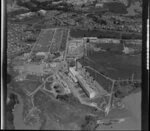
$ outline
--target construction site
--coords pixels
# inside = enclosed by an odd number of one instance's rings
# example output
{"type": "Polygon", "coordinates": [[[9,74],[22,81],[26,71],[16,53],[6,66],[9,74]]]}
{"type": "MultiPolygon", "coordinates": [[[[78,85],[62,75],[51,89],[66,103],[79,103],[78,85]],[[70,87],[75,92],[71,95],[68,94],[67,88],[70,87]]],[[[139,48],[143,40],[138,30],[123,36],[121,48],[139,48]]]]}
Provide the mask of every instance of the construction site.
{"type": "Polygon", "coordinates": [[[96,38],[79,38],[77,39],[70,37],[70,30],[66,28],[51,28],[47,29],[43,29],[40,34],[30,52],[19,58],[24,60],[22,64],[18,64],[14,67],[15,71],[19,72],[19,76],[15,78],[20,86],[24,91],[27,95],[32,97],[37,91],[42,90],[47,92],[51,95],[55,97],[59,95],[67,95],[72,93],[80,102],[80,103],[85,105],[94,107],[94,108],[103,112],[107,115],[112,108],[116,108],[117,104],[114,103],[118,100],[114,97],[114,92],[119,86],[121,89],[122,83],[123,85],[134,86],[133,83],[140,83],[140,81],[135,81],[133,76],[131,80],[116,80],[109,77],[97,71],[89,66],[83,66],[78,60],[81,58],[87,57],[87,43],[88,39],[92,40],[96,38]],[[102,84],[96,81],[94,77],[87,71],[87,67],[92,70],[99,74],[102,82],[102,84]]]}

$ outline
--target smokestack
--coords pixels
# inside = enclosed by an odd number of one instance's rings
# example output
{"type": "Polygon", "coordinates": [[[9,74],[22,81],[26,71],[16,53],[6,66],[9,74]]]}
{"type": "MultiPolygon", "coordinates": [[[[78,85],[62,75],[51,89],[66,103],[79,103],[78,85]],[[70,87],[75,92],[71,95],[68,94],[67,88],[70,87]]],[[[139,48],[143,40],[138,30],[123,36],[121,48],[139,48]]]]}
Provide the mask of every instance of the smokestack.
{"type": "Polygon", "coordinates": [[[75,57],[75,68],[76,72],[78,69],[77,65],[77,61],[75,57]]]}
{"type": "Polygon", "coordinates": [[[134,72],[132,75],[132,79],[131,79],[133,83],[134,77],[134,72]]]}

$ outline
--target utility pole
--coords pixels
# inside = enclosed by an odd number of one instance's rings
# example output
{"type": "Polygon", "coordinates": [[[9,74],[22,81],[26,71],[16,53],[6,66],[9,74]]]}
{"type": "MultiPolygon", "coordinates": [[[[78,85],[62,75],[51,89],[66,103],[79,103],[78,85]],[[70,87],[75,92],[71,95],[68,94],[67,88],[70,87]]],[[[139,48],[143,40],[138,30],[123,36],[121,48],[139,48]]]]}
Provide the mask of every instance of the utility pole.
{"type": "Polygon", "coordinates": [[[105,109],[105,115],[109,115],[108,114],[112,105],[112,102],[114,90],[115,79],[112,84],[112,86],[109,99],[108,103],[105,109]]]}
{"type": "Polygon", "coordinates": [[[123,43],[122,37],[122,33],[120,33],[120,42],[123,46],[123,50],[125,48],[124,41],[123,43]]]}
{"type": "Polygon", "coordinates": [[[75,70],[77,71],[78,70],[77,59],[78,58],[73,59],[75,60],[75,70]]]}
{"type": "Polygon", "coordinates": [[[134,80],[134,73],[133,72],[131,79],[133,83],[134,80]]]}
{"type": "Polygon", "coordinates": [[[86,43],[83,38],[84,51],[84,57],[87,57],[87,48],[86,43]]]}
{"type": "Polygon", "coordinates": [[[67,38],[66,47],[64,54],[64,61],[66,61],[66,59],[69,47],[69,41],[68,43],[70,35],[70,30],[68,30],[67,38]]]}

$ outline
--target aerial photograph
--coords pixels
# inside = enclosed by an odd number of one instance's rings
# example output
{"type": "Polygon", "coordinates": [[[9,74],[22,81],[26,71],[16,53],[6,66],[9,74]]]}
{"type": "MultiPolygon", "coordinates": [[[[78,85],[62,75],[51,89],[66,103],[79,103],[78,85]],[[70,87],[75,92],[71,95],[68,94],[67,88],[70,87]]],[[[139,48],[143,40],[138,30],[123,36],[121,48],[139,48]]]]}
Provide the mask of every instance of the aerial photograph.
{"type": "Polygon", "coordinates": [[[142,0],[7,0],[6,4],[7,44],[7,85],[6,110],[6,129],[16,130],[20,129],[27,130],[87,130],[91,131],[118,130],[141,130],[141,86],[142,80],[141,76],[142,72],[141,58],[142,50],[142,0]]]}

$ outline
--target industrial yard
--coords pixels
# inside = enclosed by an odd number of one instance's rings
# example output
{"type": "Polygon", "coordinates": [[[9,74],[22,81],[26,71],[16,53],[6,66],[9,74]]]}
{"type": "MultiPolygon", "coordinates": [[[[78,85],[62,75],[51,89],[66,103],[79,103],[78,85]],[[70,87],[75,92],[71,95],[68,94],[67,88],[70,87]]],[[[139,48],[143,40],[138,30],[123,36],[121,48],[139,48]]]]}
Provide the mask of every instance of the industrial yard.
{"type": "Polygon", "coordinates": [[[59,130],[83,130],[110,129],[112,125],[114,130],[116,125],[123,124],[130,119],[130,114],[127,108],[128,104],[124,103],[123,99],[141,90],[141,56],[142,48],[141,31],[142,29],[141,24],[140,13],[135,12],[128,7],[134,6],[126,1],[123,2],[119,0],[115,1],[109,1],[105,0],[99,1],[90,0],[76,1],[69,0],[65,1],[46,1],[37,0],[33,1],[18,1],[9,7],[8,16],[8,48],[7,52],[8,56],[8,72],[12,78],[8,86],[9,94],[8,92],[9,101],[12,102],[12,112],[8,111],[11,118],[8,122],[14,129],[59,130]],[[12,99],[12,94],[15,94],[14,98],[19,101],[16,105],[12,99]],[[119,5],[120,15],[116,9],[113,9],[116,5],[119,5]],[[132,14],[137,14],[137,18],[133,18],[132,14]],[[114,3],[112,9],[109,3],[114,3]],[[127,6],[128,10],[124,11],[127,6]]]}
{"type": "Polygon", "coordinates": [[[30,52],[25,54],[18,57],[13,61],[18,61],[20,58],[21,62],[19,63],[14,63],[14,71],[18,74],[15,78],[16,83],[26,95],[26,96],[30,98],[33,104],[33,106],[30,110],[36,107],[38,107],[42,100],[43,99],[47,100],[49,98],[42,98],[44,94],[45,94],[54,99],[59,99],[60,101],[67,96],[73,95],[74,99],[75,99],[79,102],[77,103],[90,108],[93,110],[97,111],[105,116],[107,116],[111,110],[124,108],[123,105],[118,107],[118,100],[123,97],[130,93],[136,88],[140,87],[141,80],[136,80],[133,75],[131,79],[114,79],[102,72],[100,72],[91,66],[87,66],[81,63],[80,60],[85,59],[90,60],[88,50],[94,49],[89,46],[89,41],[97,41],[100,43],[108,43],[113,41],[111,40],[102,40],[95,37],[74,38],[70,36],[70,30],[66,28],[50,28],[48,29],[43,29],[40,33],[30,52]],[[125,87],[128,90],[123,91],[125,87]],[[38,95],[40,92],[42,96],[38,95]],[[66,43],[63,43],[65,39],[66,43]],[[64,49],[61,49],[62,45],[64,49]]]}
{"type": "Polygon", "coordinates": [[[114,99],[114,90],[118,91],[119,85],[121,85],[121,81],[124,81],[124,86],[134,86],[134,82],[140,83],[140,80],[116,80],[100,72],[89,66],[83,66],[78,60],[82,58],[87,57],[87,53],[88,47],[87,39],[93,40],[98,38],[87,37],[89,38],[77,39],[71,38],[69,33],[69,29],[63,28],[51,28],[49,29],[43,29],[39,35],[38,39],[33,46],[30,52],[25,59],[25,64],[21,65],[15,65],[15,69],[19,74],[16,79],[17,79],[18,83],[22,84],[22,86],[20,85],[23,89],[28,96],[33,96],[38,90],[42,90],[47,92],[51,94],[55,97],[59,95],[66,95],[71,93],[79,100],[81,104],[85,104],[86,105],[91,106],[107,114],[108,114],[112,107],[111,106],[115,100],[114,99]],[[66,40],[65,50],[60,50],[62,42],[62,37],[65,32],[66,40]],[[100,75],[98,76],[101,82],[97,82],[94,77],[96,77],[90,74],[90,69],[100,75]],[[26,87],[22,87],[23,85],[26,87]]]}

